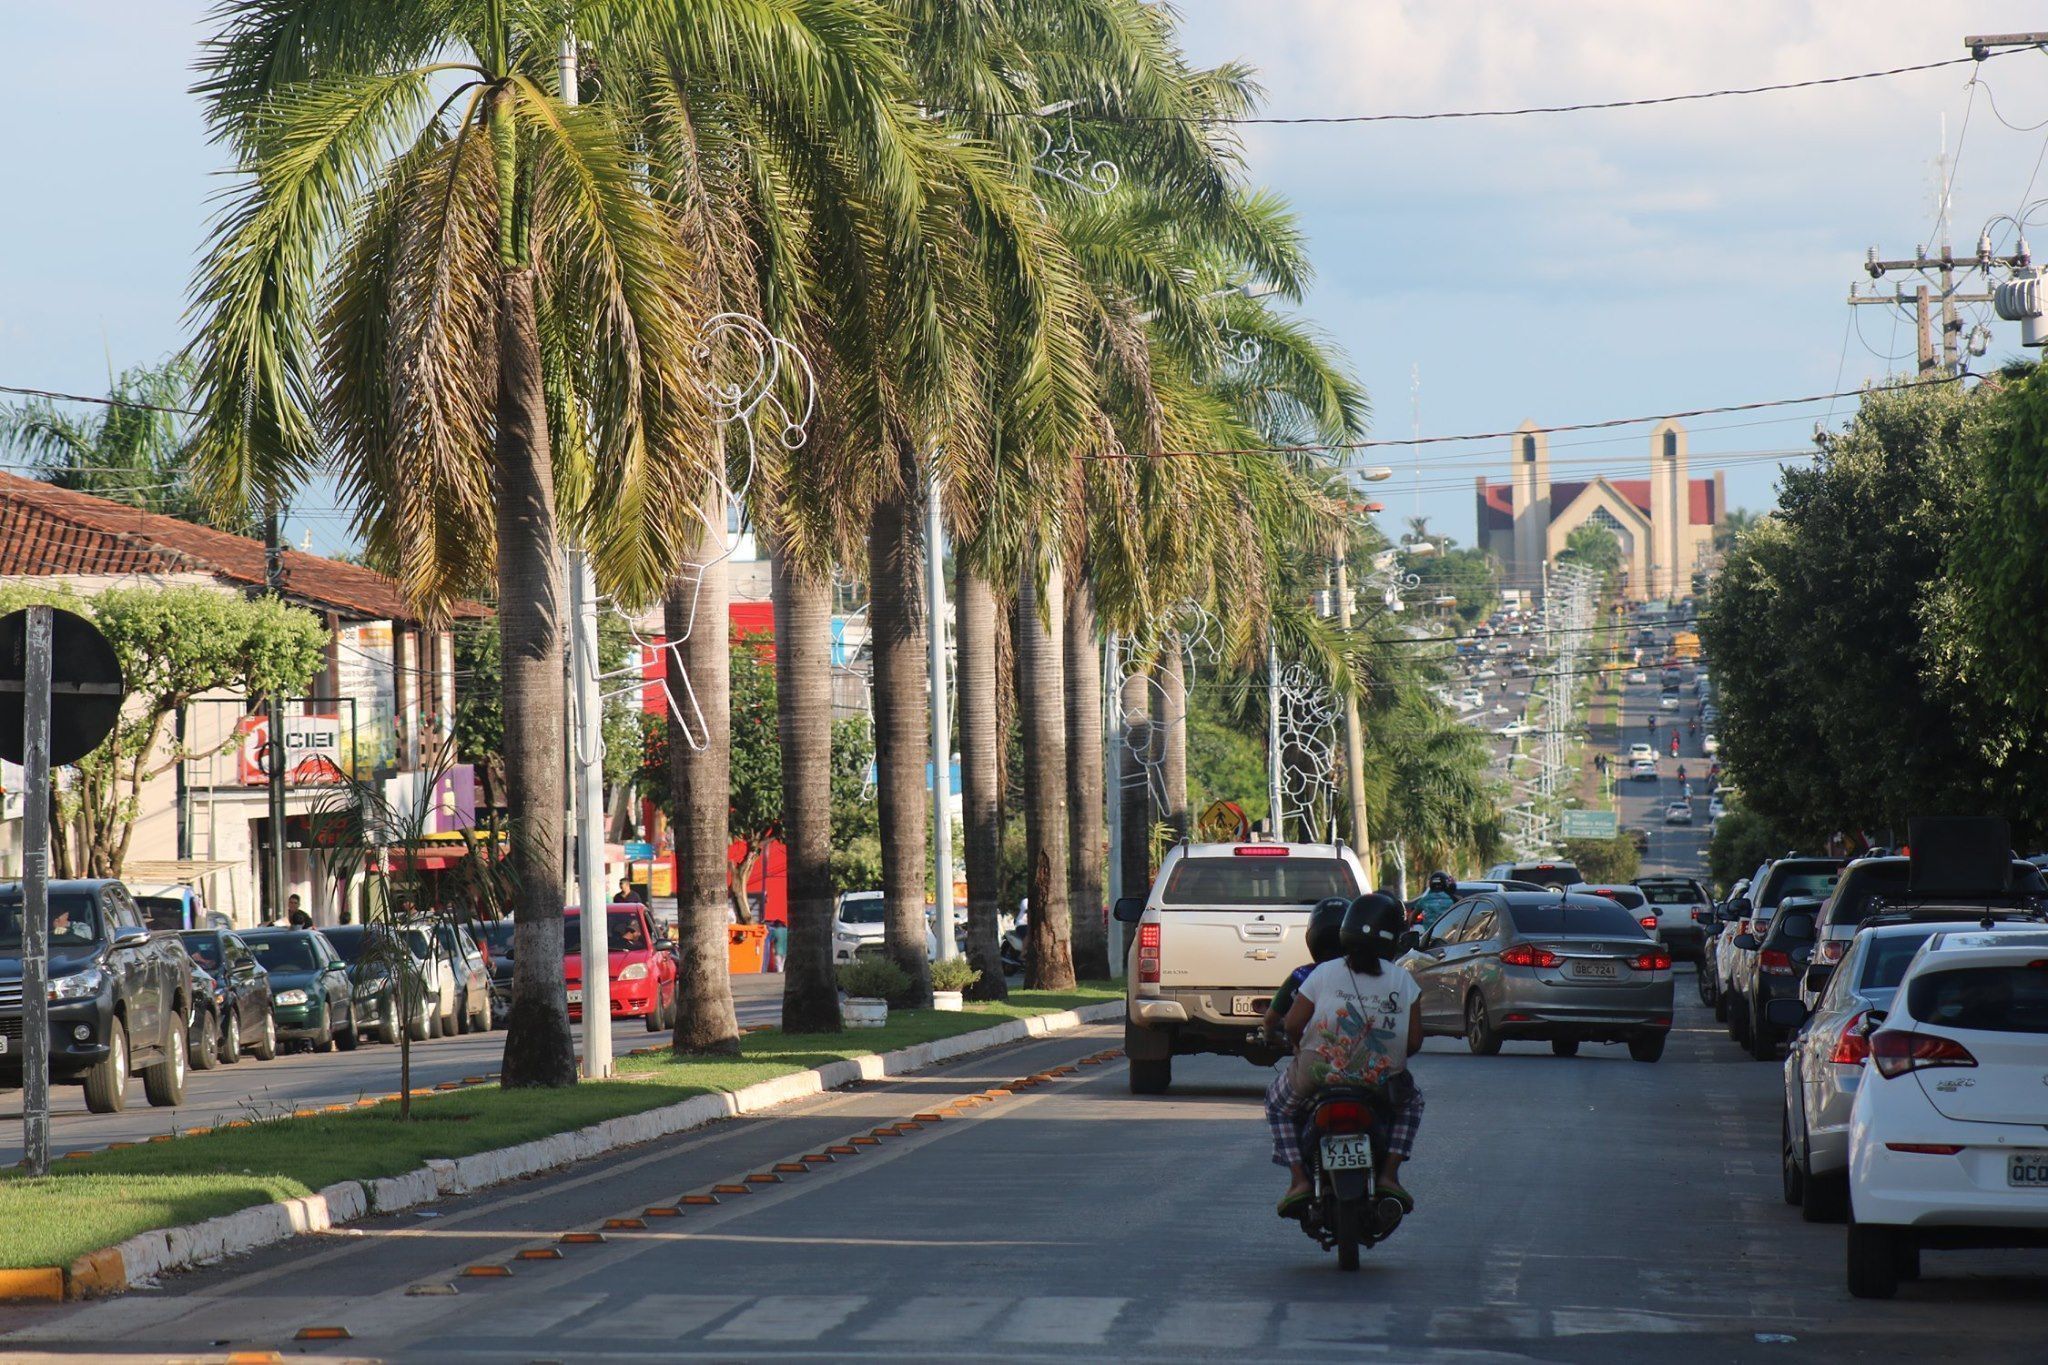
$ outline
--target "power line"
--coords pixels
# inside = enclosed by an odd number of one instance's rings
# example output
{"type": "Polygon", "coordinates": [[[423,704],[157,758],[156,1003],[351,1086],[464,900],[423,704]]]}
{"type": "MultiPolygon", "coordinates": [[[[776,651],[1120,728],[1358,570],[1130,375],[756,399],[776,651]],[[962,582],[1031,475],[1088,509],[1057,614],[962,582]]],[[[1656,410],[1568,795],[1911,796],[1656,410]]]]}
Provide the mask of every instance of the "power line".
{"type": "Polygon", "coordinates": [[[1051,115],[1028,113],[1013,116],[1040,118],[1068,116],[1079,121],[1137,123],[1183,123],[1203,125],[1326,125],[1488,119],[1646,107],[1781,92],[1885,78],[1980,62],[2010,53],[1988,52],[1982,54],[1849,74],[1746,87],[1730,87],[1667,96],[1494,109],[1324,116],[1133,115],[1071,113],[1063,110],[1051,115]]]}
{"type": "Polygon", "coordinates": [[[27,387],[0,385],[0,393],[62,401],[186,416],[203,416],[199,410],[103,396],[84,395],[27,387]]]}

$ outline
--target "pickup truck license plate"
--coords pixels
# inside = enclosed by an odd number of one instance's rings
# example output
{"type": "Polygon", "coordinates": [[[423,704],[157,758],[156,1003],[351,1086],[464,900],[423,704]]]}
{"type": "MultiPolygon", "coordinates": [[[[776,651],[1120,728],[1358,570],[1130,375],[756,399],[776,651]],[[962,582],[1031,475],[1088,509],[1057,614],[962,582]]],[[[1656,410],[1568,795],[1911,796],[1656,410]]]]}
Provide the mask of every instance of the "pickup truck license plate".
{"type": "Polygon", "coordinates": [[[572,988],[567,991],[567,1001],[571,1004],[582,1004],[583,994],[580,989],[572,988]]]}
{"type": "Polygon", "coordinates": [[[1570,973],[1573,977],[1583,979],[1618,979],[1618,965],[1611,961],[1590,961],[1580,960],[1571,963],[1570,973]]]}
{"type": "Polygon", "coordinates": [[[1337,1171],[1369,1169],[1372,1163],[1370,1139],[1368,1134],[1325,1137],[1321,1144],[1321,1163],[1324,1171],[1337,1171]]]}
{"type": "Polygon", "coordinates": [[[2048,1187],[2048,1151],[2031,1150],[2012,1153],[2009,1157],[2008,1176],[2009,1185],[2017,1187],[2048,1187]]]}
{"type": "Polygon", "coordinates": [[[0,1035],[0,1055],[5,1055],[8,1051],[9,1041],[5,1035],[0,1035]]]}
{"type": "Polygon", "coordinates": [[[1264,1012],[1260,1005],[1261,997],[1249,995],[1233,995],[1232,1000],[1232,1014],[1236,1016],[1257,1016],[1264,1012]]]}

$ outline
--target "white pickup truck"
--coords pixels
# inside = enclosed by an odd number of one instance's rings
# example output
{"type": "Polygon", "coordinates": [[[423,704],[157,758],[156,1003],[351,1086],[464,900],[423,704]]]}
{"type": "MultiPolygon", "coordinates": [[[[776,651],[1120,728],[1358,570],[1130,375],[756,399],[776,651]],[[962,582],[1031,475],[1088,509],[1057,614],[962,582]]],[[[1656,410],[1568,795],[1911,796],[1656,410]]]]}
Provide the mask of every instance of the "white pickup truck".
{"type": "Polygon", "coordinates": [[[1364,871],[1356,855],[1344,845],[1253,842],[1176,845],[1168,852],[1148,896],[1119,898],[1113,913],[1128,929],[1126,1047],[1131,1092],[1156,1095],[1170,1088],[1173,1055],[1209,1052],[1244,1056],[1257,1065],[1270,1065],[1280,1054],[1259,1038],[1258,1028],[1274,994],[1294,968],[1310,960],[1305,938],[1309,915],[1317,903],[1331,896],[1356,897],[1365,887],[1364,871]]]}

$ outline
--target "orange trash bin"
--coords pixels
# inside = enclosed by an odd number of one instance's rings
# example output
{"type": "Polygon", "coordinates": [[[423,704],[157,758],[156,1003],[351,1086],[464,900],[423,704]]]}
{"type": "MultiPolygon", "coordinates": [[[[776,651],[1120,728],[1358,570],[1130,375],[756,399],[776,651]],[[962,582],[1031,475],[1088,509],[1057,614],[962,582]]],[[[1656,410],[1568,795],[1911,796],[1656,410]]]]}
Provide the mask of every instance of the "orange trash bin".
{"type": "Polygon", "coordinates": [[[757,974],[765,971],[765,958],[768,930],[765,925],[731,925],[728,929],[728,971],[733,974],[757,974]]]}

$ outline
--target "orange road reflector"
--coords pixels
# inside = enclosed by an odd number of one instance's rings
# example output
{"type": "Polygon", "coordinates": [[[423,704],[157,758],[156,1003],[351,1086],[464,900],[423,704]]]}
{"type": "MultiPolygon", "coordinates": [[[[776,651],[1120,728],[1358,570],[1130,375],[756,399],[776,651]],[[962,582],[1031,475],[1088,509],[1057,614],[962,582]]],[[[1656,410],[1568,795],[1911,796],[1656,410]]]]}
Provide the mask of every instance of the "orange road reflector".
{"type": "Polygon", "coordinates": [[[649,1206],[643,1210],[643,1217],[667,1218],[682,1217],[681,1209],[673,1206],[649,1206]]]}
{"type": "Polygon", "coordinates": [[[781,1176],[771,1173],[753,1173],[745,1177],[745,1182],[750,1185],[761,1184],[770,1184],[781,1183],[781,1176]]]}
{"type": "MultiPolygon", "coordinates": [[[[83,1159],[96,1154],[97,1149],[87,1149],[74,1151],[64,1154],[66,1159],[83,1159]]],[[[170,1140],[166,1138],[151,1138],[149,1141],[170,1140]]]]}
{"type": "Polygon", "coordinates": [[[707,1194],[686,1194],[678,1201],[683,1206],[716,1206],[719,1201],[715,1195],[707,1194]]]}
{"type": "Polygon", "coordinates": [[[834,1144],[825,1148],[826,1153],[833,1156],[853,1155],[858,1153],[858,1147],[850,1143],[834,1144]]]}
{"type": "Polygon", "coordinates": [[[1013,1096],[1014,1091],[1003,1088],[993,1088],[981,1093],[991,1100],[1013,1096]]]}
{"type": "Polygon", "coordinates": [[[308,1341],[323,1340],[351,1340],[351,1332],[344,1326],[330,1325],[328,1326],[309,1326],[300,1328],[295,1335],[295,1339],[308,1341]]]}
{"type": "Polygon", "coordinates": [[[445,1283],[422,1283],[409,1286],[405,1291],[406,1296],[414,1297],[427,1296],[443,1296],[454,1295],[459,1292],[453,1284],[445,1283]]]}
{"type": "Polygon", "coordinates": [[[642,1218],[628,1217],[606,1219],[603,1226],[609,1230],[635,1230],[644,1229],[646,1225],[642,1218]]]}
{"type": "Polygon", "coordinates": [[[603,1244],[606,1240],[601,1233],[593,1232],[569,1232],[561,1235],[557,1241],[563,1244],[576,1245],[603,1244]]]}
{"type": "Polygon", "coordinates": [[[562,1252],[554,1247],[545,1247],[541,1248],[527,1248],[519,1250],[516,1254],[516,1259],[526,1261],[561,1260],[563,1256],[562,1252]]]}
{"type": "Polygon", "coordinates": [[[898,1135],[919,1130],[925,1125],[915,1120],[898,1121],[895,1127],[898,1135]]]}
{"type": "Polygon", "coordinates": [[[861,1147],[879,1145],[877,1136],[869,1135],[867,1136],[859,1136],[849,1139],[849,1145],[857,1148],[861,1147]]]}
{"type": "Polygon", "coordinates": [[[230,1352],[226,1358],[228,1365],[281,1365],[283,1358],[278,1352],[269,1350],[244,1350],[230,1352]]]}
{"type": "Polygon", "coordinates": [[[366,1097],[355,1100],[355,1107],[359,1108],[372,1107],[379,1105],[382,1101],[378,1099],[366,1097]]]}
{"type": "Polygon", "coordinates": [[[227,1129],[242,1128],[253,1126],[253,1121],[249,1120],[232,1120],[220,1126],[227,1129]]]}
{"type": "Polygon", "coordinates": [[[916,1113],[913,1118],[916,1123],[937,1123],[943,1121],[945,1115],[935,1112],[916,1113]]]}
{"type": "Polygon", "coordinates": [[[898,1126],[879,1127],[871,1130],[871,1138],[900,1136],[901,1130],[898,1126]]]}
{"type": "Polygon", "coordinates": [[[461,1273],[464,1278],[501,1278],[510,1277],[512,1273],[508,1266],[497,1264],[484,1264],[465,1267],[461,1273]]]}
{"type": "Polygon", "coordinates": [[[148,1141],[152,1143],[163,1143],[170,1142],[175,1140],[175,1135],[169,1134],[160,1134],[149,1137],[148,1141]]]}
{"type": "Polygon", "coordinates": [[[774,1173],[805,1173],[809,1168],[801,1161],[793,1162],[778,1162],[772,1168],[774,1173]]]}
{"type": "Polygon", "coordinates": [[[713,1193],[723,1195],[744,1195],[753,1193],[751,1188],[744,1184],[721,1184],[713,1187],[713,1193]]]}
{"type": "Polygon", "coordinates": [[[478,1085],[485,1083],[487,1078],[482,1076],[463,1077],[462,1084],[468,1086],[478,1085]]]}
{"type": "Polygon", "coordinates": [[[451,1080],[438,1083],[432,1089],[437,1092],[445,1092],[462,1088],[464,1082],[451,1080]]]}
{"type": "Polygon", "coordinates": [[[806,1165],[831,1164],[834,1160],[832,1155],[821,1153],[816,1154],[807,1154],[800,1159],[806,1165]]]}

